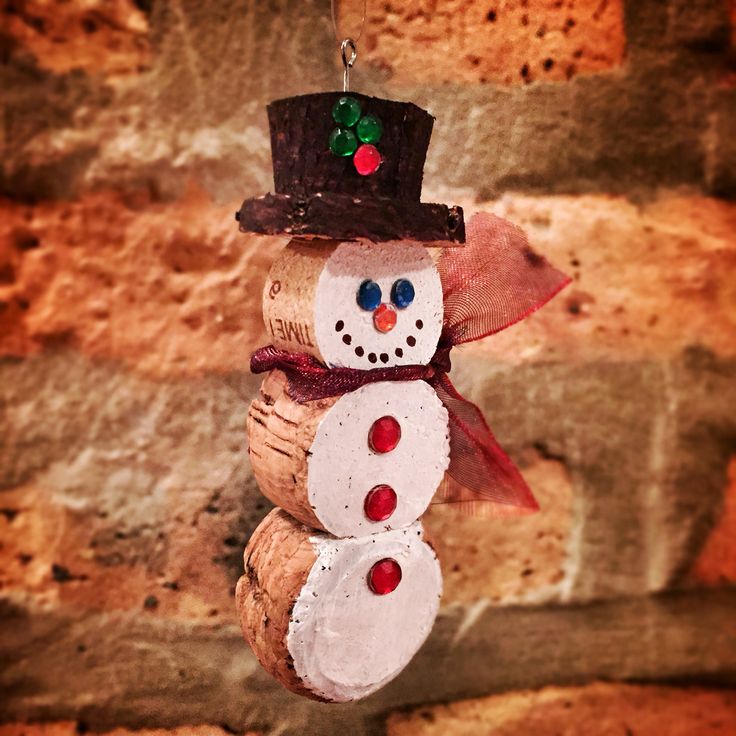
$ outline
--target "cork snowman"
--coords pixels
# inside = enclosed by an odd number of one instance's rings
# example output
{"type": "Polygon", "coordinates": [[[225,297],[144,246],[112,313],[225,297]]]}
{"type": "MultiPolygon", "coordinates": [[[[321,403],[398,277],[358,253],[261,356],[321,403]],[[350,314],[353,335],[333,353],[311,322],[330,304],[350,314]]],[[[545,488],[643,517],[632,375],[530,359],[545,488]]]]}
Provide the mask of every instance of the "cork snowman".
{"type": "Polygon", "coordinates": [[[247,418],[249,457],[261,492],[276,505],[252,535],[244,554],[244,574],[237,585],[237,606],[245,638],[266,670],[292,691],[323,701],[348,702],[368,696],[397,676],[428,637],[438,610],[443,584],[436,554],[425,539],[421,519],[450,466],[452,430],[447,398],[429,378],[447,326],[437,253],[444,248],[461,248],[466,236],[462,209],[419,202],[423,169],[433,118],[413,104],[342,93],[325,93],[278,100],[268,106],[276,192],[244,202],[238,214],[241,231],[284,235],[291,238],[274,260],[263,291],[263,317],[271,345],[254,355],[252,366],[265,377],[247,418]]]}

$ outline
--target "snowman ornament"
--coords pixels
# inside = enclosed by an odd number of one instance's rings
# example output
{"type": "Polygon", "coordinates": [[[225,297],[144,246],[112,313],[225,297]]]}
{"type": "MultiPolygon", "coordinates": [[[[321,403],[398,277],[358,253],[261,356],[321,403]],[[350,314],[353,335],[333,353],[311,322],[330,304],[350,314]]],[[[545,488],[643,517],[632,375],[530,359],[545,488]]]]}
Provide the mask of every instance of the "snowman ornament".
{"type": "Polygon", "coordinates": [[[409,662],[430,633],[443,590],[439,561],[425,538],[420,518],[434,498],[474,513],[481,508],[535,508],[535,501],[519,473],[497,444],[478,409],[457,393],[447,377],[451,347],[499,331],[537,308],[567,283],[566,277],[532,250],[520,230],[492,215],[476,215],[466,227],[461,208],[420,202],[423,165],[434,119],[413,104],[342,93],[324,93],[280,100],[268,105],[276,193],[245,201],[238,214],[241,231],[292,236],[272,265],[263,293],[263,316],[271,344],[253,354],[251,368],[265,377],[247,418],[250,461],[261,492],[276,505],[252,535],[244,554],[244,573],[237,586],[237,607],[245,637],[263,666],[290,690],[319,700],[342,703],[366,697],[393,679],[409,662]]]}

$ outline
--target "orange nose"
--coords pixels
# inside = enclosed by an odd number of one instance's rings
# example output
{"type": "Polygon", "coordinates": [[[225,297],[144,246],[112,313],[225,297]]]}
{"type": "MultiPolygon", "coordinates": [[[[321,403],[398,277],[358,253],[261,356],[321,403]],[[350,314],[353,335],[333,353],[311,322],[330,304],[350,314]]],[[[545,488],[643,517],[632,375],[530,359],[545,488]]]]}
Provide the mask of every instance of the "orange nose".
{"type": "Polygon", "coordinates": [[[373,315],[374,327],[379,331],[383,333],[388,333],[395,327],[397,320],[397,312],[391,304],[381,303],[375,310],[373,315]]]}

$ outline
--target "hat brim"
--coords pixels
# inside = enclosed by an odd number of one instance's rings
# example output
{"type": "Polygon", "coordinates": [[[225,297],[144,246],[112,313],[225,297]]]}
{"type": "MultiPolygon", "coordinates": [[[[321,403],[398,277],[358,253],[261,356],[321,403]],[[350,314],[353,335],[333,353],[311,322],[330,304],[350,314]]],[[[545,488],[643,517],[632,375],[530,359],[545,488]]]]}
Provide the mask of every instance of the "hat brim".
{"type": "Polygon", "coordinates": [[[461,245],[465,240],[465,228],[462,208],[443,205],[373,197],[364,199],[348,193],[322,192],[304,196],[270,193],[257,198],[247,199],[236,214],[240,231],[263,234],[329,238],[338,240],[365,239],[375,242],[382,242],[408,239],[438,246],[461,245]]]}

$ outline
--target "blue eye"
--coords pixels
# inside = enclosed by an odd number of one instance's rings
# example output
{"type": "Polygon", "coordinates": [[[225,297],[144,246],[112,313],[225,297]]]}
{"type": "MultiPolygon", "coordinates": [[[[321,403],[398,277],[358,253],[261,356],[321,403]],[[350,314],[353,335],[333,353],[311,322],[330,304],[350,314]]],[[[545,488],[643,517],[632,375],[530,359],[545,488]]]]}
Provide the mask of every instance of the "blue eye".
{"type": "Polygon", "coordinates": [[[391,299],[395,306],[400,309],[406,308],[413,302],[415,295],[415,291],[411,282],[406,279],[400,279],[393,283],[391,294],[391,299]]]}
{"type": "Polygon", "coordinates": [[[361,284],[358,290],[357,297],[357,302],[361,309],[368,311],[373,311],[378,307],[382,299],[382,294],[380,286],[375,282],[371,280],[364,280],[361,284]]]}

